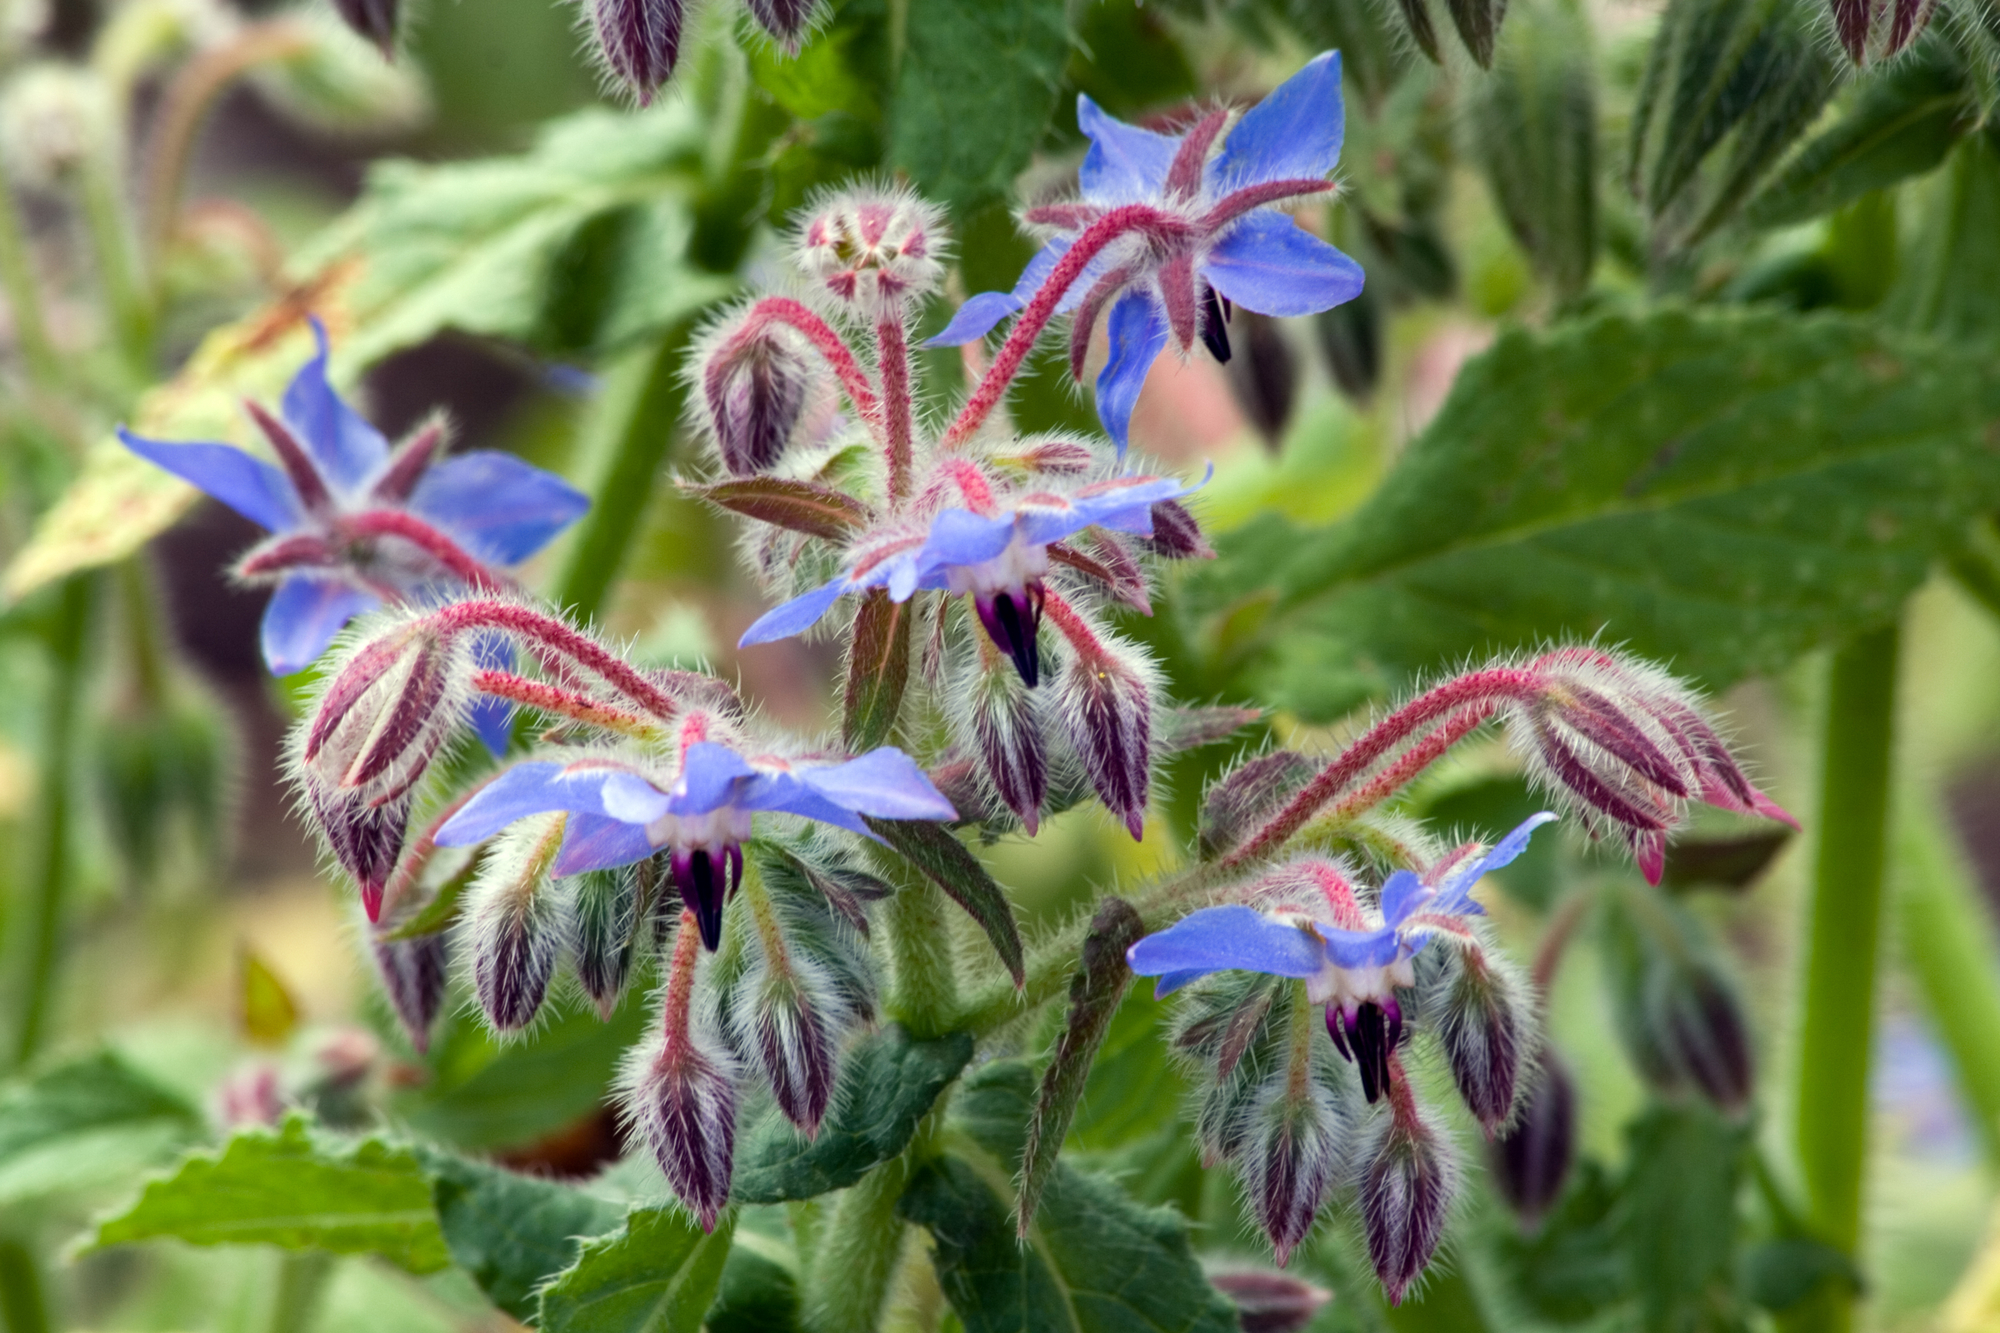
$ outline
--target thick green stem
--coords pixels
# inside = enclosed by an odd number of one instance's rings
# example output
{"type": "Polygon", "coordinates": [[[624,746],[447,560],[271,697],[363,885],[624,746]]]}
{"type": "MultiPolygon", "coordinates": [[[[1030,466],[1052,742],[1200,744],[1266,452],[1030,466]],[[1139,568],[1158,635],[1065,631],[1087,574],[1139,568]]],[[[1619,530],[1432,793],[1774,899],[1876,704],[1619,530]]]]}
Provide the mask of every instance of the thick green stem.
{"type": "Polygon", "coordinates": [[[908,875],[887,903],[885,915],[893,966],[894,990],[888,1007],[893,1016],[918,1038],[938,1037],[953,1029],[959,1011],[956,969],[951,938],[949,912],[941,891],[927,879],[908,875]]]}
{"type": "Polygon", "coordinates": [[[901,1157],[878,1168],[837,1196],[822,1232],[823,1245],[811,1262],[805,1313],[809,1333],[876,1333],[906,1244],[907,1226],[895,1209],[912,1170],[916,1144],[901,1157]]]}
{"type": "MultiPolygon", "coordinates": [[[[1868,1144],[1868,1078],[1876,993],[1899,638],[1896,627],[1865,634],[1836,653],[1831,669],[1803,1001],[1796,1107],[1797,1152],[1812,1227],[1823,1241],[1854,1257],[1860,1240],[1863,1178],[1868,1144]]],[[[1790,1325],[1823,1333],[1842,1333],[1852,1325],[1852,1295],[1828,1287],[1790,1325]]]]}
{"type": "Polygon", "coordinates": [[[8,1333],[49,1333],[51,1322],[46,1304],[40,1268],[34,1253],[17,1238],[0,1239],[0,1317],[8,1333]]]}
{"type": "Polygon", "coordinates": [[[585,440],[585,454],[595,456],[591,509],[580,524],[555,588],[556,601],[582,622],[598,616],[650,502],[681,413],[685,392],[679,369],[693,325],[683,323],[652,348],[620,364],[607,378],[602,400],[585,440]]]}
{"type": "Polygon", "coordinates": [[[92,575],[75,575],[62,587],[50,637],[53,672],[44,717],[44,746],[39,776],[39,809],[34,828],[38,837],[35,897],[30,907],[28,961],[13,1052],[14,1064],[24,1064],[37,1052],[44,1038],[58,969],[66,892],[71,868],[68,856],[70,801],[78,705],[82,687],[83,658],[92,598],[92,575]]]}
{"type": "Polygon", "coordinates": [[[154,375],[153,350],[154,312],[151,296],[141,271],[129,211],[112,163],[99,151],[83,166],[80,205],[90,238],[97,273],[116,344],[136,384],[150,383],[154,375]]]}
{"type": "Polygon", "coordinates": [[[61,365],[47,331],[42,298],[36,275],[36,266],[12,191],[0,191],[5,196],[0,198],[0,290],[4,291],[12,319],[15,338],[20,348],[30,384],[39,393],[49,394],[60,390],[62,378],[61,365]]]}
{"type": "Polygon", "coordinates": [[[331,1276],[334,1256],[324,1251],[311,1250],[280,1253],[277,1285],[269,1326],[269,1333],[305,1333],[316,1321],[328,1281],[331,1276]]]}
{"type": "Polygon", "coordinates": [[[1896,902],[1903,959],[1922,991],[1933,1021],[1953,1060],[1968,1109],[1977,1122],[1990,1164],[2000,1168],[2000,973],[1992,923],[1954,835],[1934,800],[1904,799],[1897,827],[1896,902]]]}

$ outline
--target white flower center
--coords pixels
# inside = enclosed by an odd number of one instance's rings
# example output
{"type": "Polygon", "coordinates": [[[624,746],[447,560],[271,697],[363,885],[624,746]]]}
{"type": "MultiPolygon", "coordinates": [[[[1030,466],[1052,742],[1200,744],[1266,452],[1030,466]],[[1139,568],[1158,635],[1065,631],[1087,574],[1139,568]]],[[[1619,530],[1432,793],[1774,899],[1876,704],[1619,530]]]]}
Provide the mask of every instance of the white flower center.
{"type": "Polygon", "coordinates": [[[996,557],[976,564],[947,566],[948,588],[954,594],[969,593],[986,598],[1001,592],[1019,592],[1032,582],[1040,579],[1048,572],[1049,562],[1046,545],[1024,543],[1017,532],[1010,539],[1008,546],[996,557]]]}
{"type": "Polygon", "coordinates": [[[739,845],[752,835],[752,813],[731,805],[703,814],[679,816],[667,814],[645,826],[648,840],[655,848],[672,847],[688,851],[706,850],[713,856],[719,855],[726,846],[739,845]]]}

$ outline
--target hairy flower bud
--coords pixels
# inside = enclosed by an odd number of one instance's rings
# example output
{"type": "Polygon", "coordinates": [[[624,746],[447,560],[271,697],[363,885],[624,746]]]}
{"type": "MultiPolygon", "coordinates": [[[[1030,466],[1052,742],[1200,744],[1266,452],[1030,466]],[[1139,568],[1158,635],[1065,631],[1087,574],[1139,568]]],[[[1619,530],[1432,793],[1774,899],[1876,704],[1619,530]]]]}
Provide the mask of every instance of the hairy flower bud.
{"type": "Polygon", "coordinates": [[[1524,1063],[1534,1048],[1535,1037],[1530,1007],[1517,977],[1479,949],[1469,947],[1452,956],[1439,949],[1428,950],[1444,962],[1434,983],[1427,986],[1422,1010],[1433,1026],[1461,1095],[1489,1138],[1512,1118],[1524,1063]]]}
{"type": "Polygon", "coordinates": [[[642,106],[650,104],[654,92],[670,78],[677,59],[686,13],[685,0],[592,0],[590,10],[592,24],[605,65],[613,75],[630,87],[642,106]]]}
{"type": "Polygon", "coordinates": [[[275,1125],[284,1117],[287,1101],[283,1091],[278,1067],[270,1060],[260,1059],[239,1068],[226,1077],[216,1094],[216,1116],[224,1130],[275,1125]]]}
{"type": "MultiPolygon", "coordinates": [[[[1308,1076],[1271,1084],[1251,1114],[1247,1138],[1239,1153],[1245,1193],[1255,1217],[1273,1246],[1275,1261],[1281,1268],[1309,1233],[1332,1188],[1340,1162],[1341,1122],[1329,1091],[1308,1076]]],[[[1311,1048],[1296,1058],[1309,1064],[1311,1048]]]]}
{"type": "Polygon", "coordinates": [[[1924,31],[1935,7],[1935,0],[1829,0],[1836,33],[1841,45],[1856,65],[1863,64],[1870,58],[1885,60],[1899,53],[1924,31]]]}
{"type": "Polygon", "coordinates": [[[811,209],[797,242],[797,265],[838,307],[871,321],[899,317],[911,302],[927,295],[937,287],[943,274],[944,235],[940,210],[908,191],[885,187],[861,187],[829,195],[811,209]]]}
{"type": "Polygon", "coordinates": [[[105,131],[105,95],[100,81],[82,66],[50,61],[30,65],[12,76],[0,105],[0,155],[8,171],[23,184],[37,188],[52,188],[75,175],[105,131]]]}
{"type": "Polygon", "coordinates": [[[628,1123],[644,1137],[674,1192],[708,1231],[727,1203],[733,1167],[733,1147],[737,1100],[735,1067],[729,1053],[705,1031],[697,1031],[693,1003],[697,970],[702,953],[694,914],[684,910],[675,937],[673,957],[663,995],[659,1031],[652,1040],[632,1049],[621,1080],[622,1102],[628,1123]]]}
{"type": "Polygon", "coordinates": [[[576,974],[580,986],[607,1021],[622,999],[630,973],[638,924],[639,893],[637,875],[632,866],[590,871],[558,882],[558,889],[568,894],[576,974]]]}
{"type": "Polygon", "coordinates": [[[1149,661],[1128,647],[1101,635],[1099,653],[1078,653],[1063,673],[1056,706],[1066,732],[1100,801],[1125,825],[1135,839],[1141,839],[1150,786],[1154,669],[1149,661]]]}
{"type": "Polygon", "coordinates": [[[386,59],[393,55],[398,13],[398,0],[334,0],[334,8],[349,28],[378,48],[386,59]]]}
{"type": "Polygon", "coordinates": [[[702,363],[700,374],[703,407],[723,465],[733,475],[746,476],[766,471],[779,462],[805,409],[814,367],[778,325],[764,325],[752,333],[739,332],[723,337],[702,363]]]}
{"type": "Polygon", "coordinates": [[[408,793],[447,741],[469,696],[473,659],[453,640],[416,621],[395,627],[363,643],[341,666],[304,727],[298,756],[309,787],[351,795],[376,806],[408,793]]]}
{"type": "Polygon", "coordinates": [[[410,803],[406,796],[373,806],[351,793],[322,790],[308,782],[304,788],[308,810],[341,867],[356,880],[369,921],[378,920],[386,887],[399,859],[406,834],[410,803]]]}
{"type": "Polygon", "coordinates": [[[1390,1304],[1397,1306],[1436,1252],[1456,1190],[1457,1167],[1442,1136],[1425,1120],[1399,1070],[1391,1096],[1391,1113],[1365,1153],[1358,1198],[1371,1260],[1390,1304]]]}
{"type": "Polygon", "coordinates": [[[483,1011],[495,1030],[505,1033],[523,1030],[539,1011],[556,963],[569,934],[568,899],[549,889],[548,870],[561,844],[565,819],[546,816],[518,823],[493,844],[469,890],[462,931],[472,961],[474,985],[483,1011]]]}
{"type": "Polygon", "coordinates": [[[1492,1140],[1490,1156],[1494,1184],[1505,1201],[1527,1224],[1534,1225],[1559,1198],[1575,1154],[1576,1092],[1572,1078],[1555,1054],[1545,1046],[1531,1071],[1516,1120],[1492,1140]]]}
{"type": "Polygon", "coordinates": [[[1618,1030],[1638,1072],[1654,1088],[1668,1094],[1683,1092],[1691,1085],[1725,1111],[1738,1111],[1748,1103],[1754,1077],[1748,1030],[1735,990],[1710,952],[1701,929],[1678,904],[1654,890],[1629,884],[1617,887],[1605,901],[1604,938],[1618,1030]]]}
{"type": "Polygon", "coordinates": [[[749,11],[760,27],[788,52],[795,53],[812,18],[816,0],[747,0],[749,11]]]}
{"type": "Polygon", "coordinates": [[[443,1003],[449,972],[449,937],[442,932],[404,940],[376,939],[372,949],[387,994],[413,1049],[421,1055],[428,1050],[431,1029],[443,1003]]]}
{"type": "Polygon", "coordinates": [[[1308,1326],[1333,1296],[1332,1292],[1289,1274],[1260,1270],[1227,1270],[1208,1273],[1211,1284],[1234,1304],[1243,1333],[1297,1333],[1308,1326]]]}
{"type": "Polygon", "coordinates": [[[1659,1002],[1666,1048],[1688,1080],[1720,1109],[1734,1113],[1747,1107],[1753,1086],[1753,1067],[1746,1024],[1732,986],[1715,968],[1704,961],[1681,970],[1677,984],[1665,987],[1659,1002]]]}
{"type": "Polygon", "coordinates": [[[1141,545],[1151,553],[1166,559],[1213,558],[1215,553],[1204,537],[1192,513],[1178,500],[1156,502],[1150,509],[1153,530],[1151,536],[1141,539],[1141,545]]]}
{"type": "Polygon", "coordinates": [[[1049,767],[1041,720],[1036,705],[1037,696],[1007,662],[982,651],[971,655],[964,707],[952,710],[964,733],[964,742],[1002,802],[1018,817],[1029,836],[1035,836],[1049,791],[1049,767]]]}

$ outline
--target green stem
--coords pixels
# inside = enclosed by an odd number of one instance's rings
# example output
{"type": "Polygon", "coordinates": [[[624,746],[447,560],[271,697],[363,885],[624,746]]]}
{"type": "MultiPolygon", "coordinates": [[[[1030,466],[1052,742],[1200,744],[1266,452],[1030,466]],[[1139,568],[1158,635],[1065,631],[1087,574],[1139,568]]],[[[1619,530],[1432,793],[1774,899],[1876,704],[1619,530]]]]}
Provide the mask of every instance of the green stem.
{"type": "Polygon", "coordinates": [[[102,150],[93,154],[83,167],[80,202],[117,347],[136,383],[145,384],[153,379],[153,304],[140,268],[130,217],[113,165],[102,150]]]}
{"type": "Polygon", "coordinates": [[[116,573],[132,673],[132,684],[139,698],[150,708],[157,709],[167,703],[167,684],[166,655],[143,554],[135,555],[120,563],[116,573]]]}
{"type": "Polygon", "coordinates": [[[1962,1092],[1979,1129],[1990,1163],[2000,1167],[2000,978],[1992,922],[1954,836],[1935,800],[1905,799],[1897,833],[1898,868],[1896,904],[1900,917],[1899,935],[1904,958],[1957,1069],[1962,1092]]]}
{"type": "Polygon", "coordinates": [[[44,746],[39,777],[39,813],[34,826],[39,836],[36,898],[32,905],[29,962],[13,1054],[15,1065],[24,1064],[35,1055],[44,1038],[58,968],[65,898],[71,868],[68,857],[70,800],[78,707],[82,686],[84,652],[93,590],[90,574],[72,576],[61,588],[50,639],[53,672],[44,720],[44,746]]]}
{"type": "Polygon", "coordinates": [[[39,393],[52,394],[60,389],[62,379],[61,364],[48,334],[41,293],[36,278],[36,265],[14,197],[9,190],[0,201],[0,290],[4,290],[31,385],[39,393]]]}
{"type": "Polygon", "coordinates": [[[687,322],[671,330],[659,343],[621,363],[610,372],[585,442],[585,454],[598,457],[590,507],[570,547],[555,590],[556,600],[581,622],[597,616],[637,533],[666,458],[683,405],[685,388],[679,371],[693,325],[687,322]]]}
{"type": "Polygon", "coordinates": [[[334,1256],[324,1251],[308,1250],[280,1253],[277,1285],[268,1333],[304,1333],[314,1325],[320,1312],[323,1296],[332,1272],[334,1256]]]}
{"type": "Polygon", "coordinates": [[[0,1241],[0,1317],[8,1333],[48,1333],[51,1327],[39,1265],[33,1252],[20,1240],[10,1238],[0,1241]]]}
{"type": "Polygon", "coordinates": [[[913,1168],[916,1153],[925,1136],[920,1129],[918,1140],[902,1156],[880,1167],[837,1196],[822,1232],[822,1248],[812,1258],[806,1304],[806,1324],[811,1333],[876,1333],[905,1245],[907,1226],[895,1209],[913,1168]]]}
{"type": "MultiPolygon", "coordinates": [[[[1838,651],[1832,663],[1825,729],[1823,771],[1802,1013],[1796,1108],[1797,1150],[1811,1225],[1822,1240],[1853,1258],[1860,1240],[1863,1178],[1868,1142],[1868,1085],[1883,900],[1883,882],[1899,635],[1894,626],[1866,634],[1838,651]]],[[[1821,1333],[1842,1333],[1852,1325],[1852,1294],[1825,1287],[1791,1325],[1821,1333]]]]}
{"type": "Polygon", "coordinates": [[[956,970],[947,908],[941,891],[927,879],[912,875],[903,877],[884,914],[893,964],[894,990],[888,1007],[893,1016],[919,1039],[935,1038],[954,1029],[959,1009],[956,970]]]}

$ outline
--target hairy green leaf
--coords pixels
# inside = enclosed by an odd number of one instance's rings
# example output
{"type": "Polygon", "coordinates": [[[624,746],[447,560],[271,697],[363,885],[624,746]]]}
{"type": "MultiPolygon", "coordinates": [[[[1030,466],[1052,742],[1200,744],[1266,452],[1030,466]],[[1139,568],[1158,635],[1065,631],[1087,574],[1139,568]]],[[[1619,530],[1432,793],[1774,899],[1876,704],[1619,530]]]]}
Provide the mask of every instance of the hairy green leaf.
{"type": "Polygon", "coordinates": [[[713,1233],[705,1233],[677,1207],[633,1210],[621,1230],[586,1243],[575,1263],[554,1279],[541,1293],[538,1326],[547,1333],[697,1333],[716,1292],[731,1245],[735,1217],[726,1213],[713,1233]]]}
{"type": "Polygon", "coordinates": [[[844,1057],[831,1109],[816,1138],[807,1139],[774,1110],[751,1130],[737,1153],[731,1195],[737,1203],[765,1203],[812,1198],[853,1184],[869,1171],[901,1153],[940,1094],[971,1058],[974,1043],[969,1033],[956,1033],[933,1040],[915,1040],[894,1023],[858,1042],[844,1057]]]}
{"type": "Polygon", "coordinates": [[[853,628],[843,699],[842,734],[848,751],[861,754],[887,742],[893,732],[909,677],[914,604],[894,601],[885,589],[875,588],[866,593],[853,628]]]}
{"type": "Polygon", "coordinates": [[[1736,1228],[1736,1198],[1751,1140],[1749,1123],[1731,1119],[1696,1101],[1653,1108],[1628,1127],[1629,1165],[1623,1191],[1630,1203],[1623,1226],[1645,1329],[1661,1333],[1700,1326],[1703,1307],[1729,1283],[1736,1228]]]}
{"type": "Polygon", "coordinates": [[[947,828],[932,822],[880,820],[863,816],[869,827],[920,872],[933,881],[981,926],[1018,986],[1024,977],[1024,957],[1018,927],[1006,894],[969,850],[947,828]]]}
{"type": "Polygon", "coordinates": [[[1221,559],[1186,583],[1192,610],[1223,619],[1268,602],[1254,674],[1274,701],[1315,719],[1329,718],[1438,664],[1558,637],[1604,636],[1715,687],[1783,666],[1808,650],[1886,621],[1968,519],[2000,504],[2000,381],[1977,353],[1905,338],[1857,320],[1667,311],[1578,322],[1541,335],[1515,331],[1463,369],[1443,411],[1354,517],[1315,533],[1270,516],[1223,537],[1221,559]]]}
{"type": "Polygon", "coordinates": [[[1058,1162],[1048,1177],[1039,1210],[1024,1242],[1016,1233],[1012,1182],[1034,1103],[1034,1076],[1028,1064],[1012,1060],[989,1063],[964,1082],[952,1120],[961,1133],[956,1151],[922,1165],[901,1197],[899,1213],[931,1231],[938,1281],[969,1333],[1225,1333],[1238,1327],[1235,1309],[1209,1284],[1189,1247],[1184,1220],[1174,1210],[1140,1207],[1112,1180],[1058,1162]]]}
{"type": "Polygon", "coordinates": [[[494,1304],[518,1320],[530,1320],[537,1314],[539,1288],[551,1277],[575,1263],[583,1240],[618,1227],[624,1214],[619,1207],[556,1182],[526,1176],[434,1149],[420,1154],[433,1179],[432,1189],[439,1223],[454,1262],[469,1273],[494,1304]]]}
{"type": "Polygon", "coordinates": [[[769,476],[731,479],[707,485],[682,483],[683,491],[725,509],[754,519],[831,541],[845,541],[869,520],[869,511],[862,502],[837,489],[816,482],[769,476]]]}
{"type": "Polygon", "coordinates": [[[58,1190],[107,1183],[133,1173],[202,1134],[203,1120],[198,1110],[109,1051],[99,1051],[51,1068],[0,1090],[0,1202],[9,1202],[58,1190]]]}
{"type": "Polygon", "coordinates": [[[339,1253],[373,1253],[413,1273],[428,1273],[447,1267],[451,1257],[433,1207],[430,1183],[414,1151],[373,1138],[351,1142],[311,1129],[304,1117],[292,1116],[277,1131],[260,1129],[237,1134],[219,1153],[191,1155],[171,1176],[151,1182],[130,1209],[100,1223],[91,1242],[93,1248],[156,1238],[174,1238],[198,1245],[268,1243],[288,1249],[319,1249],[339,1253]]]}
{"type": "Polygon", "coordinates": [[[708,1333],[794,1333],[801,1327],[797,1256],[792,1245],[787,1219],[783,1209],[774,1206],[739,1209],[733,1242],[720,1279],[718,1291],[705,1320],[708,1333]]]}
{"type": "Polygon", "coordinates": [[[1907,325],[1947,338],[1960,340],[2000,338],[2000,122],[1990,122],[1982,133],[1965,138],[1952,153],[1948,169],[1921,196],[1922,209],[1899,288],[1889,298],[1889,310],[1907,325]]]}

